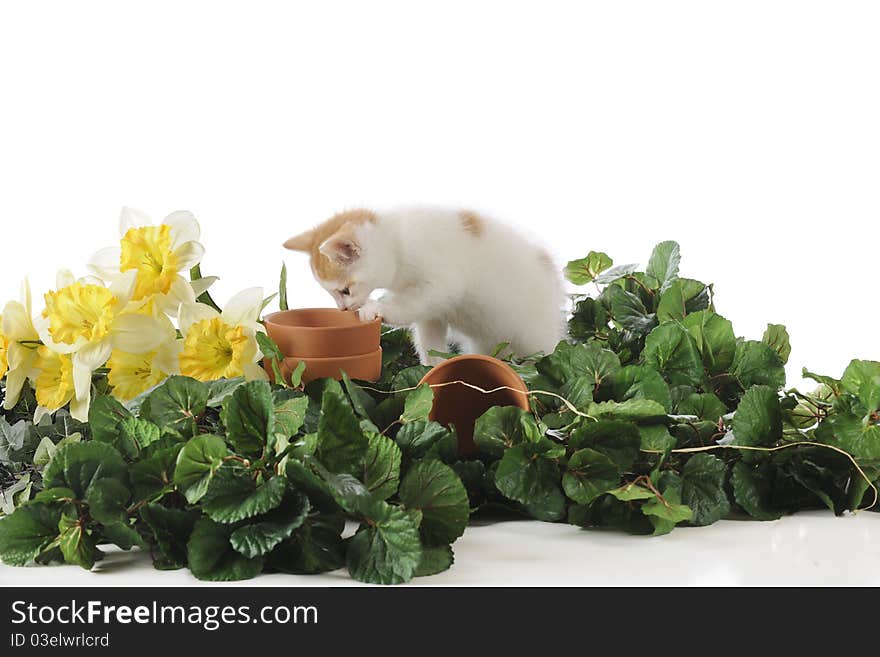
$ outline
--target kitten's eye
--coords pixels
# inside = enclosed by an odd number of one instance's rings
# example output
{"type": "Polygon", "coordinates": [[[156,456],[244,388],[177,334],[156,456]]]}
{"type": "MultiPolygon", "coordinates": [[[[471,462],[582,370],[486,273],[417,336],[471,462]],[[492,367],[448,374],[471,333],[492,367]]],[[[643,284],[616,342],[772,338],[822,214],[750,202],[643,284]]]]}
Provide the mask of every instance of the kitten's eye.
{"type": "Polygon", "coordinates": [[[340,290],[339,289],[339,293],[344,296],[349,296],[350,294],[350,287],[346,287],[340,290]]]}

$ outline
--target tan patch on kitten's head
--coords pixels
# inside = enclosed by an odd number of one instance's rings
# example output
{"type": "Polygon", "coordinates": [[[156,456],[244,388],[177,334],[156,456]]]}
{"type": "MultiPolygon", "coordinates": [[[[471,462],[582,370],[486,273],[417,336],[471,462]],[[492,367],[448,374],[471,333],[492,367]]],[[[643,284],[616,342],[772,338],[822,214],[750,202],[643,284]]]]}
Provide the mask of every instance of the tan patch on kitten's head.
{"type": "Polygon", "coordinates": [[[548,251],[542,249],[538,255],[538,259],[541,264],[548,269],[552,271],[556,271],[556,266],[552,256],[548,251]]]}
{"type": "Polygon", "coordinates": [[[484,220],[477,214],[471,211],[466,210],[459,213],[459,219],[465,232],[466,232],[475,237],[479,237],[483,234],[485,226],[484,220]]]}
{"type": "Polygon", "coordinates": [[[326,281],[333,280],[343,282],[346,257],[350,258],[352,248],[358,248],[354,229],[365,223],[372,223],[376,221],[376,215],[368,209],[354,209],[339,213],[312,229],[288,240],[283,244],[287,249],[309,253],[311,257],[311,266],[314,273],[318,278],[326,281]]]}

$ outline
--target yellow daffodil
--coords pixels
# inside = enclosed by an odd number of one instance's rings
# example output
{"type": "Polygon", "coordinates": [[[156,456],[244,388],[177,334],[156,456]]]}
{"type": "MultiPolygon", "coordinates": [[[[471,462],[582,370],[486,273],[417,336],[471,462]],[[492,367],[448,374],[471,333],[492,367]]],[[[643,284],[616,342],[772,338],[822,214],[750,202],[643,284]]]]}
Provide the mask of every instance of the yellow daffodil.
{"type": "Polygon", "coordinates": [[[49,350],[61,355],[70,356],[75,393],[74,397],[80,410],[84,408],[87,414],[93,372],[106,363],[114,349],[133,354],[146,353],[157,349],[167,338],[166,328],[160,320],[150,315],[126,311],[134,289],[135,272],[122,273],[109,288],[96,279],[75,280],[70,272],[61,272],[58,277],[57,290],[45,294],[46,308],[38,319],[36,328],[43,343],[49,350]]]}
{"type": "Polygon", "coordinates": [[[183,342],[176,339],[176,330],[169,320],[163,316],[161,320],[164,326],[165,338],[158,349],[140,354],[129,353],[119,350],[113,350],[107,364],[109,369],[108,378],[114,396],[124,401],[132,399],[158,385],[169,376],[179,372],[178,355],[183,342]]]}
{"type": "Polygon", "coordinates": [[[24,382],[35,375],[34,363],[40,337],[33,323],[32,314],[31,292],[27,280],[22,283],[21,301],[9,301],[4,308],[0,322],[0,378],[6,374],[6,391],[2,406],[7,410],[12,409],[18,401],[24,382]]]}
{"type": "Polygon", "coordinates": [[[34,419],[38,423],[42,417],[59,409],[69,403],[71,415],[76,419],[83,422],[87,421],[90,398],[91,386],[86,387],[84,395],[80,396],[76,395],[76,387],[74,381],[74,366],[72,357],[67,354],[60,354],[44,346],[40,346],[37,351],[35,366],[37,373],[35,380],[35,394],[38,406],[34,419]]]}
{"type": "Polygon", "coordinates": [[[178,356],[180,373],[204,381],[243,376],[249,379],[266,379],[266,372],[255,362],[262,357],[255,336],[262,328],[257,320],[262,306],[263,292],[261,288],[251,288],[234,296],[220,313],[208,306],[200,303],[181,305],[179,312],[180,330],[184,337],[182,348],[178,356]]]}
{"type": "Polygon", "coordinates": [[[133,208],[123,208],[120,217],[120,245],[100,250],[93,257],[88,266],[95,275],[108,282],[115,280],[121,273],[134,272],[136,276],[135,286],[131,298],[133,302],[154,302],[164,312],[173,314],[181,304],[190,304],[216,279],[210,278],[189,282],[183,277],[191,268],[200,262],[205,250],[199,241],[200,229],[198,222],[190,212],[182,211],[171,213],[159,225],[153,225],[148,216],[133,208]]]}

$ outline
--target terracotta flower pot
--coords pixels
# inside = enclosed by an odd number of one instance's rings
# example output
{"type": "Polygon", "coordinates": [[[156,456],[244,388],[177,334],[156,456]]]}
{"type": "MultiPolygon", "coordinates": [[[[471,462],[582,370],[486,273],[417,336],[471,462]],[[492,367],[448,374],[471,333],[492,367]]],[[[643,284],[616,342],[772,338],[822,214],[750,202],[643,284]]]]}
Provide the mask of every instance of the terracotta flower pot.
{"type": "Polygon", "coordinates": [[[306,366],[302,376],[302,382],[306,383],[319,378],[334,378],[341,381],[343,371],[352,379],[368,381],[376,381],[381,377],[382,357],[382,350],[378,349],[369,353],[360,355],[322,358],[312,358],[286,357],[280,367],[283,376],[289,381],[290,374],[298,365],[300,361],[304,361],[306,366]]]}
{"type": "Polygon", "coordinates": [[[305,308],[278,312],[265,316],[264,321],[268,335],[279,347],[285,356],[307,359],[316,358],[334,358],[370,354],[379,349],[380,343],[381,322],[378,318],[370,322],[361,322],[356,312],[350,311],[341,311],[334,308],[305,308]]]}
{"type": "Polygon", "coordinates": [[[454,425],[458,436],[458,451],[461,456],[473,455],[477,450],[473,437],[475,420],[493,406],[516,406],[529,411],[528,389],[522,379],[506,362],[484,355],[470,354],[455,357],[445,361],[432,369],[422,378],[421,383],[427,383],[431,385],[456,381],[464,381],[485,390],[491,390],[504,386],[515,390],[501,390],[487,394],[460,384],[456,384],[433,388],[434,400],[430,418],[445,426],[454,425]]]}

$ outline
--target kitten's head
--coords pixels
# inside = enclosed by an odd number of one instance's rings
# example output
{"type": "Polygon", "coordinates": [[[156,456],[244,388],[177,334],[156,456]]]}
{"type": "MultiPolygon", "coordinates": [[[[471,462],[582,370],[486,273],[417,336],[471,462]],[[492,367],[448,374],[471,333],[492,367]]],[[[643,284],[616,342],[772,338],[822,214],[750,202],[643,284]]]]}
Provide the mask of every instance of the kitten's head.
{"type": "Polygon", "coordinates": [[[340,310],[355,310],[362,306],[374,290],[387,287],[393,273],[393,265],[389,246],[378,236],[376,215],[369,210],[357,209],[340,213],[311,230],[291,238],[284,243],[286,249],[310,253],[312,271],[316,279],[333,297],[340,310]]]}

